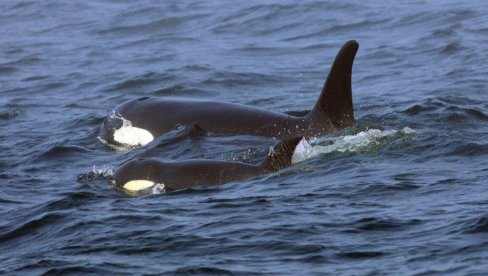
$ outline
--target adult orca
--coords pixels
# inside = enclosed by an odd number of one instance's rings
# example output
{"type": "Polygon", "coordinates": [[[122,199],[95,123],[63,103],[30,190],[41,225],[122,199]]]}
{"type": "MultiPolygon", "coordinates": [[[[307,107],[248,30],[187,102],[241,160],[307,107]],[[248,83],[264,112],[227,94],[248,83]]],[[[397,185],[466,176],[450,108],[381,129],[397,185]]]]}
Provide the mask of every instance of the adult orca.
{"type": "Polygon", "coordinates": [[[351,78],[353,62],[359,46],[356,41],[352,40],[345,43],[337,54],[319,97],[314,107],[307,115],[300,117],[274,112],[255,107],[225,102],[184,99],[143,97],[125,102],[116,107],[104,121],[99,133],[99,138],[110,145],[126,147],[144,146],[155,138],[174,129],[180,125],[194,124],[204,130],[215,134],[246,135],[252,135],[276,138],[280,140],[298,136],[315,137],[332,133],[353,124],[354,120],[351,83],[351,78]]]}
{"type": "Polygon", "coordinates": [[[157,185],[158,189],[162,189],[166,192],[168,192],[201,186],[208,186],[221,184],[244,179],[280,170],[289,166],[292,164],[292,158],[296,147],[302,138],[292,138],[277,144],[263,162],[258,165],[253,165],[241,162],[197,159],[178,161],[167,161],[157,158],[136,159],[128,162],[119,167],[115,172],[111,180],[117,188],[131,194],[135,195],[149,191],[157,185]]]}

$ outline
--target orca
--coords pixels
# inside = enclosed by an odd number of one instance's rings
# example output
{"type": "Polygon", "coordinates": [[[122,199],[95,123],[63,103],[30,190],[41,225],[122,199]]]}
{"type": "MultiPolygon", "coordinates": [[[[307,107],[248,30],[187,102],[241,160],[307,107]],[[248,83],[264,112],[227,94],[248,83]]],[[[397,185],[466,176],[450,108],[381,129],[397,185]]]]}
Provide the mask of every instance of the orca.
{"type": "Polygon", "coordinates": [[[206,131],[214,134],[229,135],[251,135],[276,138],[282,141],[294,137],[303,136],[309,138],[330,134],[352,125],[354,121],[351,80],[353,62],[359,46],[356,41],[352,40],[345,43],[336,56],[316,104],[309,113],[301,117],[270,111],[257,107],[225,102],[175,98],[159,98],[143,97],[125,102],[116,107],[105,119],[99,131],[99,139],[111,146],[128,148],[146,145],[158,137],[182,125],[194,124],[206,131]]]}
{"type": "Polygon", "coordinates": [[[116,188],[133,195],[138,195],[150,192],[155,188],[159,191],[169,192],[202,186],[208,186],[217,185],[253,177],[277,171],[292,165],[292,160],[295,149],[303,137],[299,137],[286,140],[277,144],[262,163],[258,165],[254,165],[240,162],[219,160],[193,159],[180,161],[169,161],[158,158],[142,158],[132,160],[122,165],[118,168],[110,179],[116,188]]]}

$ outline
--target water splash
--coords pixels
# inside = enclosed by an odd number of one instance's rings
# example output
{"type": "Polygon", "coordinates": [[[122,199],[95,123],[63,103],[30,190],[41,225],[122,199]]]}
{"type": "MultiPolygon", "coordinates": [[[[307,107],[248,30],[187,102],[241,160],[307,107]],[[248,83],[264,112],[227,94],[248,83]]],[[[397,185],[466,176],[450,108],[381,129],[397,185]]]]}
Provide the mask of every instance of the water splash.
{"type": "Polygon", "coordinates": [[[111,177],[114,175],[114,171],[113,167],[107,167],[97,168],[94,164],[92,168],[92,173],[96,175],[97,176],[102,176],[106,178],[111,177]]]}
{"type": "Polygon", "coordinates": [[[158,183],[156,184],[152,187],[152,194],[155,195],[163,193],[166,193],[165,186],[166,185],[158,183]]]}
{"type": "Polygon", "coordinates": [[[292,163],[294,164],[299,163],[317,156],[321,154],[325,154],[335,152],[354,152],[365,148],[373,144],[377,144],[381,138],[392,136],[398,133],[405,134],[412,134],[416,132],[413,129],[406,127],[401,130],[392,130],[394,129],[386,130],[372,129],[360,132],[355,135],[348,135],[335,138],[330,145],[325,146],[319,145],[314,145],[313,142],[320,142],[317,140],[310,143],[305,139],[302,139],[296,148],[292,158],[292,163]]]}
{"type": "Polygon", "coordinates": [[[85,183],[100,177],[102,177],[111,180],[114,174],[114,168],[110,166],[99,168],[96,167],[96,165],[93,165],[92,169],[90,172],[78,175],[78,182],[83,183],[85,183]]]}

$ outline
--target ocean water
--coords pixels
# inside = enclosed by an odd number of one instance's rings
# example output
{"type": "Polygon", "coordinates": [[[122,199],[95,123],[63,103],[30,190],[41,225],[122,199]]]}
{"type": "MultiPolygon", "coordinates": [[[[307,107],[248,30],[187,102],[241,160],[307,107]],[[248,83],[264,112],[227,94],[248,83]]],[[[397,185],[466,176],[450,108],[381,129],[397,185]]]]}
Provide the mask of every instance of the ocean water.
{"type": "Polygon", "coordinates": [[[432,274],[483,275],[488,269],[488,2],[482,1],[237,1],[4,1],[0,2],[0,274],[155,274],[392,275],[428,275],[432,274]],[[353,71],[353,95],[357,124],[343,131],[302,144],[302,161],[280,172],[220,186],[135,197],[128,196],[109,185],[107,178],[119,164],[136,157],[156,156],[176,160],[203,158],[259,163],[277,140],[247,136],[184,136],[176,129],[145,147],[129,151],[116,151],[103,145],[96,137],[99,125],[112,108],[126,100],[143,96],[209,99],[252,105],[279,112],[299,112],[309,110],[315,103],[331,63],[341,44],[353,38],[360,44],[353,71]]]}

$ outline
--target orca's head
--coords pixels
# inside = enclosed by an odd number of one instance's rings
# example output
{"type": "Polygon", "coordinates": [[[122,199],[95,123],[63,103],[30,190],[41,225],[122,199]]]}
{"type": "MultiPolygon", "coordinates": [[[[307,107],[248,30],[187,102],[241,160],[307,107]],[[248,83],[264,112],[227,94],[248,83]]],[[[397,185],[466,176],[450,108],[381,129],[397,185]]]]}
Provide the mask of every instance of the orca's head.
{"type": "Polygon", "coordinates": [[[147,159],[138,159],[132,160],[124,164],[118,168],[115,172],[113,176],[113,184],[119,189],[130,194],[138,194],[143,193],[147,191],[151,191],[154,186],[158,184],[164,184],[158,182],[159,169],[160,165],[158,161],[154,159],[149,158],[147,159]]]}
{"type": "Polygon", "coordinates": [[[115,131],[119,129],[123,126],[123,122],[121,118],[108,115],[104,120],[100,128],[98,138],[110,145],[113,145],[117,147],[121,147],[125,146],[123,144],[116,141],[115,141],[114,137],[115,131]]]}
{"type": "Polygon", "coordinates": [[[116,148],[124,148],[124,149],[137,147],[140,146],[144,146],[154,140],[154,136],[148,130],[134,126],[133,127],[132,122],[119,115],[114,115],[117,113],[114,111],[106,117],[100,129],[99,134],[99,138],[107,144],[116,148]]]}

